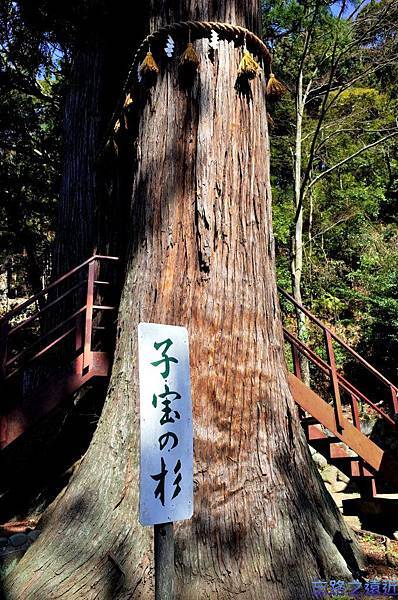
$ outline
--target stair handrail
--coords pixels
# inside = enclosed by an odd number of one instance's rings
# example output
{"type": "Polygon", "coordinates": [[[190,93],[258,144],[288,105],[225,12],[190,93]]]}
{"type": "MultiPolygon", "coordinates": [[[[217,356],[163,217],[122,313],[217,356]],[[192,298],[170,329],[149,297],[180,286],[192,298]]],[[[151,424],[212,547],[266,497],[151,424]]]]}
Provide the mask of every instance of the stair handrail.
{"type": "MultiPolygon", "coordinates": [[[[61,276],[44,289],[37,293],[8,313],[0,321],[0,380],[7,380],[19,373],[23,367],[17,364],[21,358],[27,357],[34,347],[41,343],[48,337],[53,334],[71,320],[77,317],[85,310],[90,312],[90,316],[86,315],[85,324],[85,346],[84,351],[85,367],[89,369],[91,362],[92,310],[115,310],[115,306],[100,306],[94,305],[94,285],[107,282],[95,281],[95,274],[96,264],[102,261],[119,261],[118,257],[95,254],[82,263],[61,276]],[[77,311],[65,319],[43,335],[42,333],[39,338],[10,359],[8,349],[10,336],[25,327],[35,319],[39,318],[43,313],[63,300],[71,293],[86,284],[88,285],[85,304],[79,307],[77,311]],[[44,306],[37,309],[33,314],[24,317],[22,321],[12,327],[10,323],[13,317],[24,312],[28,306],[32,305],[41,297],[64,282],[88,265],[88,273],[86,278],[71,287],[56,298],[46,302],[44,306]],[[15,364],[17,365],[8,374],[8,368],[15,364]]],[[[44,350],[48,350],[64,339],[66,334],[62,334],[59,338],[48,345],[44,350]]],[[[28,360],[29,364],[35,358],[40,357],[44,352],[41,350],[28,360]]],[[[77,328],[73,327],[68,333],[77,328]]]]}
{"type": "MultiPolygon", "coordinates": [[[[86,305],[83,305],[72,314],[68,317],[59,323],[54,327],[41,336],[39,339],[32,343],[29,347],[22,351],[4,364],[6,367],[18,361],[20,358],[29,354],[29,351],[57,331],[63,326],[67,323],[74,319],[86,309],[86,305]]],[[[8,379],[16,374],[16,371],[14,371],[9,375],[5,378],[8,379]]],[[[21,369],[17,369],[18,371],[21,369]]]]}
{"type": "Polygon", "coordinates": [[[45,288],[29,298],[21,304],[10,311],[0,318],[0,326],[9,321],[16,315],[23,311],[29,306],[35,302],[41,297],[46,294],[52,289],[70,277],[95,260],[111,260],[118,261],[118,257],[99,255],[95,254],[82,263],[61,276],[45,288]]]}
{"type": "Polygon", "coordinates": [[[355,359],[376,376],[376,377],[397,394],[398,390],[398,387],[391,382],[352,348],[343,340],[307,309],[293,298],[289,293],[279,286],[278,287],[278,291],[293,304],[307,316],[308,316],[310,320],[317,324],[324,332],[329,332],[332,338],[344,347],[355,359]]]}
{"type": "MultiPolygon", "coordinates": [[[[332,370],[332,366],[320,357],[310,348],[303,342],[293,334],[283,327],[284,334],[291,345],[299,349],[306,357],[309,360],[320,370],[331,377],[332,370]]],[[[336,372],[338,381],[342,388],[348,393],[357,397],[369,405],[384,419],[391,425],[394,426],[395,424],[394,420],[378,406],[371,401],[364,393],[359,390],[337,371],[336,372]]]]}

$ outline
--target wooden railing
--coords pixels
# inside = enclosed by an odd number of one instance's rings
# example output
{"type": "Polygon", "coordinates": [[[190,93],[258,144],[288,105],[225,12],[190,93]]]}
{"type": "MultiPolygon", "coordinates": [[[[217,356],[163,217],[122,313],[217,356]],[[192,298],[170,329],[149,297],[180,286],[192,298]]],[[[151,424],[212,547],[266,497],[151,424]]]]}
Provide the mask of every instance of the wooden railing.
{"type": "MultiPolygon", "coordinates": [[[[347,398],[346,407],[351,413],[351,421],[357,429],[361,430],[359,403],[369,406],[377,415],[394,427],[398,421],[398,388],[385,377],[307,309],[296,301],[292,296],[282,289],[278,288],[279,292],[284,299],[294,306],[296,311],[303,313],[312,324],[322,333],[324,341],[323,352],[316,351],[285,326],[283,328],[285,339],[290,345],[292,353],[292,363],[294,375],[302,380],[302,356],[320,372],[328,377],[332,393],[332,400],[335,412],[337,430],[342,428],[343,420],[343,413],[342,394],[347,398]],[[342,349],[346,355],[350,357],[350,361],[357,364],[369,374],[379,384],[374,386],[377,391],[380,387],[384,389],[383,400],[369,398],[370,393],[362,391],[355,385],[337,368],[334,345],[342,349]],[[322,353],[326,356],[326,360],[320,354],[322,353]]],[[[368,382],[367,389],[371,387],[368,382]]]]}
{"type": "MultiPolygon", "coordinates": [[[[106,335],[109,331],[108,350],[113,350],[114,338],[104,315],[110,314],[114,322],[117,302],[107,303],[107,291],[112,289],[112,278],[117,257],[95,255],[62,276],[0,319],[0,379],[6,384],[18,380],[17,376],[43,360],[48,371],[57,370],[78,354],[83,353],[82,372],[90,369],[94,348],[106,344],[106,335]],[[110,268],[108,276],[102,276],[107,264],[110,268]]],[[[326,376],[329,382],[336,419],[336,429],[343,428],[343,410],[351,410],[351,419],[355,427],[360,429],[360,403],[368,406],[393,427],[396,423],[398,412],[398,388],[351,348],[344,341],[286,292],[279,288],[280,295],[297,310],[302,312],[322,334],[324,341],[324,352],[315,351],[284,325],[284,335],[291,348],[293,369],[295,376],[302,380],[301,363],[303,356],[320,373],[326,376]],[[355,385],[336,367],[335,344],[341,348],[373,377],[388,393],[388,402],[377,401],[355,385]]]]}
{"type": "Polygon", "coordinates": [[[108,294],[99,292],[99,288],[106,289],[112,285],[112,277],[105,278],[101,277],[105,265],[114,263],[119,259],[109,256],[94,255],[80,265],[72,269],[42,290],[5,315],[0,321],[0,376],[4,383],[12,381],[28,367],[35,365],[41,360],[49,361],[49,355],[56,355],[56,364],[69,361],[78,351],[83,351],[83,370],[90,368],[94,333],[106,329],[96,315],[105,311],[115,311],[117,306],[104,304],[102,298],[108,294]]]}

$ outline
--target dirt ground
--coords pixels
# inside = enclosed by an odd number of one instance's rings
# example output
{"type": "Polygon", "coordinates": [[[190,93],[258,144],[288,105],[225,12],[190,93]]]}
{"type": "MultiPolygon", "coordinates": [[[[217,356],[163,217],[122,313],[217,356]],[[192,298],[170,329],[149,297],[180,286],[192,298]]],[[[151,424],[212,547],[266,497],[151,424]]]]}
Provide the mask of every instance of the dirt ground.
{"type": "MultiPolygon", "coordinates": [[[[360,529],[355,529],[356,536],[367,558],[368,563],[366,571],[363,575],[366,582],[377,581],[382,586],[383,582],[398,582],[398,541],[392,540],[382,535],[360,529]]],[[[398,584],[397,586],[397,592],[391,596],[386,593],[379,594],[362,592],[354,594],[338,596],[334,595],[328,596],[334,600],[352,600],[353,598],[379,600],[398,600],[398,584]]]]}

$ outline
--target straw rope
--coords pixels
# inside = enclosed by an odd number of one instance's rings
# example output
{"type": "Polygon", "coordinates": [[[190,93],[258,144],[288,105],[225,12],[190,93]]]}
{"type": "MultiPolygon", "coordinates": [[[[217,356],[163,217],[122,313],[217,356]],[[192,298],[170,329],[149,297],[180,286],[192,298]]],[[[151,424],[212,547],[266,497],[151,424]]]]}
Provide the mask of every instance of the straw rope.
{"type": "Polygon", "coordinates": [[[130,91],[134,81],[137,77],[137,73],[138,65],[145,52],[151,47],[151,44],[159,42],[170,34],[174,33],[189,32],[192,39],[199,39],[208,36],[212,31],[216,31],[221,37],[228,38],[240,38],[242,43],[246,43],[247,47],[252,49],[259,58],[263,60],[266,75],[269,76],[271,69],[271,56],[268,49],[262,40],[252,32],[244,27],[223,22],[205,21],[184,21],[168,24],[151,33],[141,42],[132,59],[131,67],[123,87],[121,97],[113,114],[104,137],[104,142],[101,146],[100,155],[113,134],[117,122],[123,109],[126,98],[130,91]]]}

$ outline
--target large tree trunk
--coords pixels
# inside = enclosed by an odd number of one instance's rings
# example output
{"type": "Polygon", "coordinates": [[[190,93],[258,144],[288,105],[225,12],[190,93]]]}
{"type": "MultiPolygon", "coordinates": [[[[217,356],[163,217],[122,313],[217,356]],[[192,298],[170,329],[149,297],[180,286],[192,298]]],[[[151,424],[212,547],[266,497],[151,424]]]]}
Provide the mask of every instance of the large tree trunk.
{"type": "Polygon", "coordinates": [[[89,41],[76,43],[73,55],[64,102],[63,128],[64,132],[64,163],[60,200],[58,206],[58,217],[53,266],[55,277],[80,263],[93,253],[95,234],[95,206],[97,191],[97,181],[95,163],[103,124],[101,120],[103,117],[102,102],[104,67],[103,45],[99,39],[89,39],[89,41]]]}
{"type": "Polygon", "coordinates": [[[131,53],[136,44],[137,37],[142,35],[142,14],[136,15],[132,24],[131,9],[122,2],[104,2],[100,0],[90,0],[79,5],[83,15],[80,27],[77,22],[78,8],[70,26],[75,31],[70,41],[71,64],[65,78],[67,82],[63,105],[63,170],[58,211],[53,263],[53,275],[57,276],[82,262],[100,247],[120,248],[120,243],[116,242],[123,227],[122,219],[111,203],[115,203],[115,198],[110,199],[106,192],[106,180],[113,165],[100,157],[105,131],[119,95],[120,86],[128,71],[131,53]],[[109,227],[114,227],[113,236],[109,235],[109,227]],[[106,234],[109,239],[103,239],[106,234]]]}
{"type": "MultiPolygon", "coordinates": [[[[205,598],[286,599],[311,598],[311,578],[351,578],[356,568],[356,548],[330,496],[326,492],[311,459],[288,387],[274,269],[268,141],[264,80],[252,82],[253,102],[237,96],[234,86],[241,51],[232,44],[222,40],[213,63],[208,56],[208,39],[194,43],[201,56],[200,74],[190,90],[179,85],[176,63],[164,65],[145,106],[141,107],[131,211],[131,242],[119,315],[117,344],[111,383],[102,416],[89,450],[64,494],[48,509],[40,539],[29,549],[5,585],[9,599],[67,598],[92,599],[153,598],[152,530],[138,525],[138,495],[137,326],[140,321],[185,325],[190,332],[195,438],[195,506],[193,519],[176,526],[177,597],[186,600],[205,598]]],[[[175,3],[151,1],[152,29],[167,21],[189,18],[220,20],[244,25],[259,30],[258,2],[231,1],[209,3],[202,0],[175,3]]],[[[178,40],[178,51],[182,51],[187,40],[178,40]]]]}

